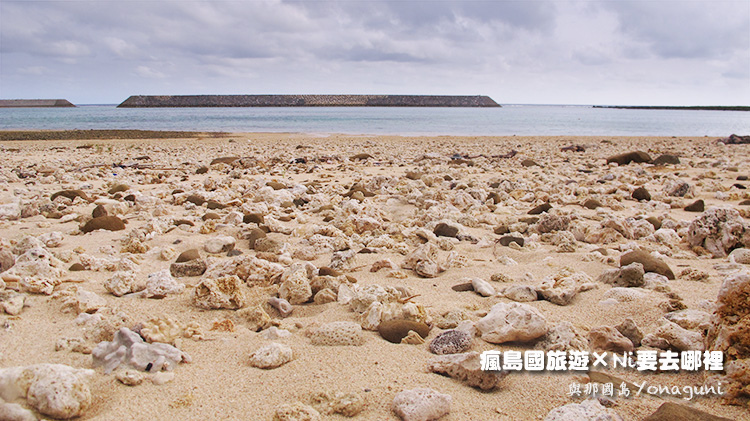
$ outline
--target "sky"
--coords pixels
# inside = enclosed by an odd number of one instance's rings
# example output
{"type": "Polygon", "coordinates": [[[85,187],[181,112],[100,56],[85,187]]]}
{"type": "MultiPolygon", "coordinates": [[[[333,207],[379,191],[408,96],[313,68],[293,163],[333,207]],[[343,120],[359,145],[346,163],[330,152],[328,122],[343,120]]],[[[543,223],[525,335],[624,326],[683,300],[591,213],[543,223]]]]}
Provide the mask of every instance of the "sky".
{"type": "Polygon", "coordinates": [[[364,94],[487,95],[504,104],[701,105],[750,105],[750,0],[685,1],[681,0],[596,1],[488,0],[465,1],[439,0],[312,0],[304,1],[258,0],[196,1],[184,0],[0,0],[0,99],[65,98],[76,104],[118,103],[133,95],[230,94],[364,94]]]}

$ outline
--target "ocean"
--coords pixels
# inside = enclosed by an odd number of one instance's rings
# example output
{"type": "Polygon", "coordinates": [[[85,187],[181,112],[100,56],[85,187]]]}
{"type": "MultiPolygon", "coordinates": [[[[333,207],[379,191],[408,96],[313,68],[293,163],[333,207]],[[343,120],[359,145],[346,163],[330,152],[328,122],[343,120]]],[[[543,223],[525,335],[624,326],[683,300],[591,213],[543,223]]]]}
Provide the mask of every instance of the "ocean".
{"type": "Polygon", "coordinates": [[[380,107],[207,108],[118,108],[114,105],[86,105],[73,108],[0,108],[0,130],[138,129],[151,130],[248,132],[295,132],[315,134],[343,133],[348,134],[393,134],[409,136],[429,135],[500,136],[552,136],[556,135],[583,136],[699,136],[725,137],[733,133],[741,135],[750,135],[750,112],[738,111],[676,110],[647,110],[594,108],[589,106],[539,105],[505,105],[501,108],[426,108],[380,107]]]}

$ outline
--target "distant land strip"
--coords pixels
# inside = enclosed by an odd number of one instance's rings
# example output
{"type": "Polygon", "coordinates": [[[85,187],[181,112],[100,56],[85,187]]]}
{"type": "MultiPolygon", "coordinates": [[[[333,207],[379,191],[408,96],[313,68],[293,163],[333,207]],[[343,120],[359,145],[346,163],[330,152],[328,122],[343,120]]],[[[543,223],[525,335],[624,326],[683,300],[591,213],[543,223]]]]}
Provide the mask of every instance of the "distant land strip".
{"type": "Polygon", "coordinates": [[[0,141],[53,140],[93,140],[116,139],[171,139],[194,138],[203,138],[207,137],[216,138],[226,137],[230,133],[217,132],[163,131],[139,130],[35,130],[26,130],[22,131],[14,130],[0,130],[0,141]]]}
{"type": "Polygon", "coordinates": [[[346,106],[379,107],[501,107],[493,100],[487,96],[394,95],[191,95],[169,96],[145,96],[139,95],[130,97],[117,106],[122,108],[175,107],[321,107],[346,106]]]}
{"type": "Polygon", "coordinates": [[[64,99],[0,99],[0,108],[40,108],[63,107],[76,107],[75,105],[64,99]]]}
{"type": "Polygon", "coordinates": [[[750,106],[595,106],[592,108],[628,109],[651,110],[700,110],[723,111],[750,111],[750,106]]]}

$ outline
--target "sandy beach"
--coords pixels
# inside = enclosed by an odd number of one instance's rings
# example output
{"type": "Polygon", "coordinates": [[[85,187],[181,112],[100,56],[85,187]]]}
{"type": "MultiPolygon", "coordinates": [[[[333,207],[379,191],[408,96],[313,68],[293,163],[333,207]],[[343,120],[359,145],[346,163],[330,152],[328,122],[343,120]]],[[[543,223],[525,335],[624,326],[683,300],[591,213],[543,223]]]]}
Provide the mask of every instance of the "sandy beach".
{"type": "MultiPolygon", "coordinates": [[[[750,145],[725,145],[714,138],[534,137],[420,137],[241,133],[193,134],[180,138],[94,139],[7,140],[0,143],[0,279],[0,305],[15,300],[16,308],[0,309],[0,380],[4,369],[48,363],[95,370],[85,374],[91,399],[77,415],[80,420],[326,419],[399,420],[393,401],[401,391],[425,388],[450,396],[450,410],[441,420],[543,420],[555,408],[584,401],[589,395],[571,396],[571,384],[588,384],[587,371],[511,372],[486,391],[458,379],[431,372],[431,341],[451,328],[470,334],[470,344],[461,352],[555,350],[600,350],[683,351],[698,344],[709,351],[717,342],[710,334],[729,319],[717,299],[724,281],[748,270],[750,238],[749,205],[750,145]],[[186,357],[157,374],[120,363],[109,375],[91,354],[121,328],[130,328],[149,343],[168,342],[186,357]],[[501,302],[541,316],[542,334],[530,339],[490,342],[481,322],[501,302]],[[636,249],[671,268],[674,280],[643,267],[634,284],[622,286],[621,257],[636,249]],[[716,208],[731,210],[720,224],[736,224],[721,237],[696,244],[690,225],[716,208]],[[426,337],[410,334],[405,344],[386,341],[377,328],[391,320],[407,320],[430,329],[426,337]],[[258,368],[253,353],[274,342],[293,353],[277,368],[258,368]],[[651,161],[665,154],[679,158],[659,166],[650,162],[607,163],[609,156],[644,151],[651,161]],[[124,229],[111,230],[89,225],[92,212],[124,222],[124,229]],[[645,343],[639,344],[616,328],[630,318],[645,343]],[[335,321],[363,327],[361,332],[329,334],[335,321]],[[179,254],[195,249],[199,256],[189,266],[173,266],[179,254]],[[555,342],[553,332],[562,325],[571,326],[575,336],[555,342]],[[287,300],[279,309],[268,303],[271,296],[287,300]],[[524,300],[508,291],[533,293],[536,299],[524,300]],[[124,385],[125,371],[143,383],[124,385]],[[703,210],[684,209],[702,199],[703,210]],[[327,345],[342,338],[355,344],[327,345]],[[664,315],[682,311],[669,322],[664,315]]],[[[646,419],[667,401],[733,420],[750,419],[747,389],[733,397],[635,396],[600,396],[595,410],[628,420],[646,419]]],[[[708,381],[705,370],[651,372],[632,369],[594,369],[634,384],[701,387],[708,381]]],[[[746,327],[737,334],[725,362],[749,358],[750,334],[746,327]]],[[[26,398],[11,401],[45,418],[26,398]]],[[[749,309],[733,306],[747,327],[749,309]]]]}

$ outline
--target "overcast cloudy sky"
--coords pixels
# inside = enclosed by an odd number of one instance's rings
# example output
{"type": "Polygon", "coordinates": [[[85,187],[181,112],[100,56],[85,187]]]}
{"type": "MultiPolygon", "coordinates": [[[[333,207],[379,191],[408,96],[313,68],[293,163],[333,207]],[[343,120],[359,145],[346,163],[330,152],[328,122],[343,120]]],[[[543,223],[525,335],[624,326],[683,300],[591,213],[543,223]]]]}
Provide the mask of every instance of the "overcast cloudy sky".
{"type": "Polygon", "coordinates": [[[133,94],[175,94],[348,93],[465,95],[486,94],[501,103],[692,105],[750,105],[750,0],[533,1],[441,1],[419,0],[395,1],[364,0],[316,1],[250,0],[209,1],[125,0],[0,0],[0,98],[65,98],[75,103],[118,103],[133,94]]]}

